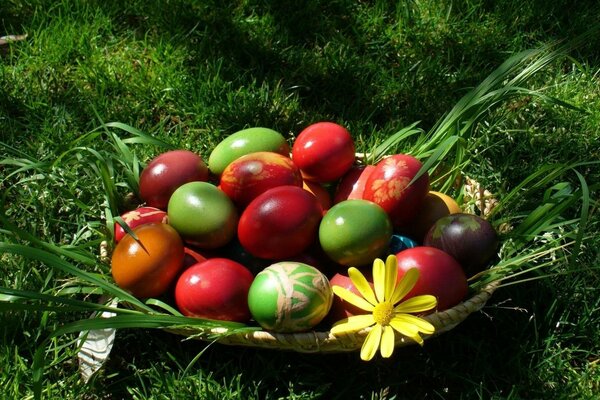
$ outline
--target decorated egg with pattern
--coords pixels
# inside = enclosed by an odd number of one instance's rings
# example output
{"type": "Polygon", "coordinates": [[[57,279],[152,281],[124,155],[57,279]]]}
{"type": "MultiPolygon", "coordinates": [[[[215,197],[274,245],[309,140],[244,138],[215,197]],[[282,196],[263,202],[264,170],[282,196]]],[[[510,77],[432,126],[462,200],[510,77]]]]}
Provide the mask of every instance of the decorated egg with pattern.
{"type": "Polygon", "coordinates": [[[303,263],[286,261],[273,264],[263,270],[255,277],[248,294],[248,305],[253,318],[263,328],[270,331],[282,333],[290,333],[306,331],[311,329],[321,322],[331,308],[333,297],[331,286],[326,276],[314,267],[303,263]]]}
{"type": "Polygon", "coordinates": [[[397,154],[385,158],[378,163],[368,177],[363,194],[363,199],[374,202],[383,208],[389,215],[394,227],[399,228],[411,223],[418,213],[418,209],[429,191],[429,178],[427,172],[423,173],[419,178],[413,181],[422,167],[421,162],[412,156],[405,154],[397,154]]]}
{"type": "Polygon", "coordinates": [[[301,187],[303,183],[300,171],[290,158],[274,152],[255,152],[241,157],[233,161],[226,167],[221,176],[219,188],[237,205],[242,208],[247,206],[251,201],[269,189],[280,186],[289,185],[301,187]]]}
{"type": "MultiPolygon", "coordinates": [[[[136,209],[126,212],[120,217],[131,230],[138,226],[150,223],[167,223],[167,213],[164,211],[154,207],[140,207],[136,209]]],[[[115,242],[119,242],[124,237],[126,233],[123,227],[119,224],[115,222],[114,229],[114,238],[115,242]]]]}

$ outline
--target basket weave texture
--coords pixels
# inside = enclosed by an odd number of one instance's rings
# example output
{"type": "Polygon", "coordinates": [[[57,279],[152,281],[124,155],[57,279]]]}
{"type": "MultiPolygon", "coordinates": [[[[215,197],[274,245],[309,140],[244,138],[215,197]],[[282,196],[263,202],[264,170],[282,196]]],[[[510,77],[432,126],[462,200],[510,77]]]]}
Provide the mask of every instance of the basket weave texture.
{"type": "MultiPolygon", "coordinates": [[[[314,331],[298,333],[275,333],[261,330],[257,331],[227,334],[227,329],[217,328],[201,332],[191,329],[167,329],[169,332],[201,340],[213,340],[221,344],[293,351],[305,353],[326,353],[349,352],[358,350],[362,345],[366,336],[371,328],[366,328],[359,331],[338,336],[334,336],[329,331],[314,331]]],[[[486,303],[499,285],[499,280],[489,284],[463,302],[447,310],[426,315],[424,319],[433,324],[436,330],[434,336],[451,330],[463,321],[471,314],[481,309],[486,303]]],[[[417,344],[410,339],[397,334],[396,347],[417,344]]]]}

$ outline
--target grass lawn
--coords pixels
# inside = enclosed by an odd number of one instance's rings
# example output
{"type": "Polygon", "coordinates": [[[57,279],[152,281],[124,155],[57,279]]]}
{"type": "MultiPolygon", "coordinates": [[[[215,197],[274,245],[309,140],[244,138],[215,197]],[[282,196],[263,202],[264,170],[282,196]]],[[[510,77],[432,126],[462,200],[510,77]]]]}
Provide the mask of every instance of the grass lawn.
{"type": "MultiPolygon", "coordinates": [[[[78,255],[94,253],[107,234],[103,216],[107,208],[126,206],[107,203],[106,183],[114,190],[113,200],[125,198],[129,177],[115,154],[115,145],[103,130],[93,131],[105,123],[120,122],[176,147],[194,150],[206,158],[221,139],[245,127],[262,126],[278,130],[291,141],[306,125],[327,119],[348,127],[360,151],[368,151],[394,133],[415,122],[427,133],[468,93],[514,53],[573,40],[597,25],[600,8],[596,1],[483,1],[309,1],[301,6],[292,1],[180,1],[148,2],[4,0],[0,6],[0,36],[28,34],[26,39],[0,45],[0,206],[10,225],[0,225],[0,242],[42,247],[57,246],[78,255]]],[[[42,385],[44,398],[93,399],[350,399],[597,399],[600,392],[600,229],[598,190],[600,176],[600,35],[596,32],[565,55],[557,58],[522,83],[530,92],[502,101],[482,114],[465,140],[465,170],[501,198],[513,192],[518,184],[547,164],[581,164],[563,177],[538,176],[550,189],[519,200],[507,213],[511,219],[543,202],[581,196],[576,206],[586,210],[587,227],[575,252],[557,254],[551,277],[538,270],[497,291],[485,308],[450,332],[416,346],[397,349],[392,358],[362,362],[358,353],[318,355],[233,347],[190,340],[156,329],[119,329],[113,350],[104,368],[85,385],[79,377],[74,334],[50,340],[42,385]]],[[[0,294],[0,385],[3,399],[33,398],[32,365],[37,347],[60,325],[90,316],[89,312],[13,310],[9,294],[0,294]]],[[[43,261],[0,251],[0,287],[82,299],[93,299],[90,286],[43,261]]],[[[160,151],[160,146],[147,141],[128,145],[142,165],[160,151]]],[[[108,264],[76,262],[80,269],[110,278],[108,264]]],[[[579,208],[565,211],[565,220],[581,216],[579,208]]],[[[114,125],[108,131],[130,138],[130,133],[114,125]]]]}

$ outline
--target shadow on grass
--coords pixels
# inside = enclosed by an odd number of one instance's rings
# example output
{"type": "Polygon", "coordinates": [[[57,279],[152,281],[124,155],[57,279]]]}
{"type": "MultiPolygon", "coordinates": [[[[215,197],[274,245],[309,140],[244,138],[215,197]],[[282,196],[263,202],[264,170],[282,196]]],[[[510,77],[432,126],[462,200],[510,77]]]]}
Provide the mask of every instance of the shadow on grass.
{"type": "MultiPolygon", "coordinates": [[[[125,40],[137,40],[150,47],[169,42],[173,47],[185,49],[184,73],[189,76],[191,86],[196,87],[217,76],[228,84],[216,89],[215,103],[223,100],[229,92],[249,90],[249,85],[265,85],[270,89],[281,86],[298,105],[298,111],[291,115],[270,115],[224,102],[209,119],[212,124],[233,129],[259,124],[271,126],[286,132],[294,132],[314,121],[326,119],[342,121],[367,131],[373,127],[392,126],[397,129],[415,121],[422,121],[422,128],[428,129],[460,98],[466,89],[477,84],[510,53],[551,40],[572,38],[595,22],[597,2],[539,1],[527,3],[526,8],[514,7],[514,1],[486,2],[461,1],[448,9],[425,2],[400,4],[391,2],[383,7],[350,1],[311,0],[300,5],[288,0],[249,2],[242,5],[214,1],[154,3],[139,1],[120,3],[97,1],[84,6],[74,1],[53,6],[59,12],[84,24],[100,12],[113,20],[112,34],[125,40]]],[[[5,105],[12,114],[19,116],[30,111],[36,118],[23,122],[35,129],[36,119],[41,125],[54,119],[51,106],[73,116],[88,116],[87,103],[67,88],[50,97],[51,105],[38,104],[31,111],[18,103],[5,105]]],[[[44,21],[39,16],[44,6],[43,2],[28,4],[9,3],[0,13],[4,28],[11,31],[45,29],[27,25],[31,20],[44,21]]],[[[600,45],[597,40],[579,51],[578,60],[598,63],[600,45]]],[[[192,90],[173,105],[173,109],[187,109],[195,94],[192,90]]],[[[107,104],[106,113],[114,112],[119,116],[118,106],[107,104]]],[[[77,60],[62,60],[67,64],[77,67],[77,60]]],[[[135,93],[120,93],[125,97],[137,98],[135,93]]],[[[74,120],[77,125],[85,125],[85,120],[74,120]]]]}
{"type": "MultiPolygon", "coordinates": [[[[172,361],[166,361],[174,370],[184,368],[198,352],[206,350],[187,374],[203,379],[209,379],[228,387],[238,386],[241,391],[241,398],[286,398],[291,395],[306,398],[324,397],[329,399],[370,398],[379,394],[396,395],[400,398],[484,398],[515,395],[520,398],[551,398],[551,389],[540,380],[540,371],[536,370],[546,340],[556,332],[544,319],[556,294],[546,285],[521,285],[498,291],[484,311],[473,315],[455,329],[427,342],[423,348],[416,346],[398,348],[391,359],[376,358],[368,363],[361,361],[357,352],[334,354],[309,354],[217,345],[206,347],[203,342],[183,341],[177,336],[161,332],[131,332],[117,341],[107,368],[107,373],[119,373],[102,380],[103,389],[114,395],[124,390],[124,386],[153,387],[152,378],[131,375],[131,365],[135,365],[135,370],[156,369],[157,358],[163,363],[168,359],[165,349],[180,366],[175,368],[172,361]]],[[[569,305],[559,303],[558,313],[569,305]]]]}
{"type": "MultiPolygon", "coordinates": [[[[406,124],[420,119],[427,128],[456,102],[466,88],[476,85],[510,53],[548,41],[573,38],[596,22],[594,9],[600,9],[595,1],[573,2],[565,1],[528,3],[526,11],[513,7],[514,0],[487,3],[473,15],[469,13],[478,6],[469,1],[459,2],[447,16],[428,15],[439,10],[432,6],[412,4],[406,5],[391,4],[378,12],[374,6],[368,13],[369,4],[360,6],[350,0],[333,2],[314,0],[299,5],[290,1],[274,1],[250,2],[243,7],[214,2],[194,3],[178,2],[165,9],[150,9],[150,17],[141,18],[134,6],[118,15],[126,27],[137,29],[140,34],[155,32],[164,40],[171,40],[187,48],[189,58],[187,62],[191,71],[211,60],[223,60],[218,73],[238,87],[249,81],[268,82],[271,87],[281,84],[299,99],[303,111],[313,119],[337,119],[360,122],[365,120],[379,126],[398,119],[406,124]]],[[[596,41],[579,50],[578,58],[583,61],[596,62],[600,60],[600,44],[596,41]]],[[[241,125],[251,123],[247,120],[237,122],[241,125]]]]}

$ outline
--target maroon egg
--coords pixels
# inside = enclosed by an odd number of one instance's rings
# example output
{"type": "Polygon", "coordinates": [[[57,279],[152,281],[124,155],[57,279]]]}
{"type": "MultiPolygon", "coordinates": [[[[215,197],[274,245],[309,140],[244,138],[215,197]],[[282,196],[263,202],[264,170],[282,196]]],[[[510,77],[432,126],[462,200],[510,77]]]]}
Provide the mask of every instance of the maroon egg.
{"type": "Polygon", "coordinates": [[[248,252],[257,257],[266,259],[279,260],[297,255],[309,247],[316,239],[322,214],[322,210],[315,196],[300,187],[292,186],[281,186],[266,191],[251,202],[241,215],[238,226],[238,237],[241,244],[248,252]]]}
{"type": "Polygon", "coordinates": [[[201,156],[191,151],[185,150],[175,150],[163,153],[153,159],[143,170],[140,176],[139,186],[140,196],[148,206],[166,210],[170,196],[177,188],[186,183],[194,181],[208,181],[208,169],[201,156]]]}
{"type": "Polygon", "coordinates": [[[248,292],[254,278],[253,274],[241,264],[225,258],[213,258],[192,266],[182,273],[177,282],[175,289],[175,298],[177,306],[181,313],[187,316],[219,320],[246,322],[250,319],[250,313],[247,301],[248,292]]]}
{"type": "Polygon", "coordinates": [[[490,223],[486,220],[473,214],[457,213],[440,218],[429,230],[424,241],[425,245],[441,249],[455,258],[461,265],[469,277],[483,270],[496,254],[499,243],[498,235],[490,223]]]}
{"type": "MultiPolygon", "coordinates": [[[[138,226],[150,223],[167,223],[167,213],[164,211],[154,207],[141,207],[127,212],[121,215],[121,217],[127,226],[132,229],[138,226]]],[[[115,223],[114,228],[114,238],[115,242],[119,242],[125,235],[126,233],[121,224],[115,223]]]]}

